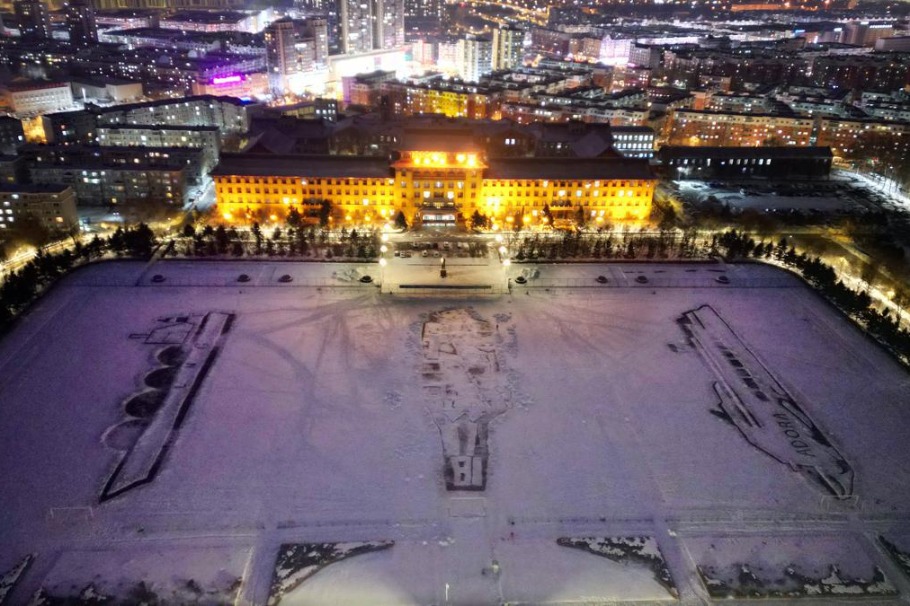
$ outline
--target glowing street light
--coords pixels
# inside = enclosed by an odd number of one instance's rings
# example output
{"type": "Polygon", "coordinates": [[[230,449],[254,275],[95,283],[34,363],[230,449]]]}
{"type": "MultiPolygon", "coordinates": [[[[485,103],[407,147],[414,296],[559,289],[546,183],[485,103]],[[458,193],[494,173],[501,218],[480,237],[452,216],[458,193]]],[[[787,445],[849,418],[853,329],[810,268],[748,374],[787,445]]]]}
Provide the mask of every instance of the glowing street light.
{"type": "Polygon", "coordinates": [[[380,246],[380,252],[384,254],[385,253],[388,251],[388,247],[384,244],[380,246]]]}

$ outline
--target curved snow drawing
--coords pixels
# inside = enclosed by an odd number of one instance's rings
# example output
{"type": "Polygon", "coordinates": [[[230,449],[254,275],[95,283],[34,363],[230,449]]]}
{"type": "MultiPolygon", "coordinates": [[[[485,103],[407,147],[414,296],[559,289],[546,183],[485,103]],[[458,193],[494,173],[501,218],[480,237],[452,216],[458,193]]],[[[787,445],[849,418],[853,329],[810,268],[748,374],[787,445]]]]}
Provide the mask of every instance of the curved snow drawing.
{"type": "Polygon", "coordinates": [[[102,489],[100,501],[105,501],[154,479],[158,472],[175,433],[180,427],[201,385],[219,353],[222,342],[236,318],[232,313],[210,312],[205,314],[159,318],[159,323],[147,334],[137,334],[146,344],[167,346],[158,352],[157,359],[163,366],[157,367],[147,374],[144,380],[145,388],[130,398],[124,406],[129,421],[140,419],[144,427],[140,431],[117,431],[124,428],[122,422],[117,424],[119,428],[109,428],[104,437],[106,443],[116,446],[124,446],[116,439],[124,434],[138,433],[136,440],[123,455],[102,489]]]}
{"type": "Polygon", "coordinates": [[[470,308],[455,308],[432,313],[422,327],[421,339],[423,352],[420,371],[425,396],[441,436],[445,461],[445,477],[447,490],[484,490],[486,485],[488,449],[487,445],[488,423],[511,407],[511,397],[497,351],[495,331],[490,323],[470,308]]]}
{"type": "Polygon", "coordinates": [[[717,378],[714,388],[720,399],[719,409],[713,412],[736,427],[750,444],[802,474],[815,484],[842,500],[853,495],[854,472],[850,464],[830,442],[809,416],[763,364],[755,356],[720,315],[708,304],[686,312],[677,321],[691,343],[717,378]]]}

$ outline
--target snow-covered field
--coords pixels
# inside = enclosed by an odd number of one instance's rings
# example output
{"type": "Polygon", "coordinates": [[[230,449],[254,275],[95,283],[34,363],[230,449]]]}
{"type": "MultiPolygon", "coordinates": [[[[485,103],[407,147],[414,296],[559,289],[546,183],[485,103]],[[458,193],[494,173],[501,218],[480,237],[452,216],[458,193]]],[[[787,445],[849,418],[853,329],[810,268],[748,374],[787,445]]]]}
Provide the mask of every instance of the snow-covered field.
{"type": "MultiPolygon", "coordinates": [[[[876,568],[885,577],[874,603],[904,603],[910,582],[879,542],[880,535],[910,549],[910,384],[907,373],[796,279],[768,267],[640,264],[539,266],[534,278],[508,295],[390,295],[350,277],[378,274],[375,265],[165,262],[152,266],[123,262],[86,267],[55,288],[0,344],[0,579],[36,554],[2,604],[28,603],[37,592],[56,597],[102,594],[127,601],[148,590],[167,602],[268,603],[282,546],[394,541],[390,547],[349,556],[318,569],[286,592],[280,604],[434,604],[676,602],[642,557],[608,557],[570,544],[610,545],[623,540],[661,555],[683,604],[708,603],[707,566],[720,578],[741,569],[766,571],[772,584],[791,565],[816,577],[871,580],[876,568]],[[766,439],[734,415],[762,423],[780,414],[744,392],[739,380],[785,401],[787,425],[766,439]],[[805,461],[817,452],[841,456],[852,480],[831,491],[805,461]],[[102,491],[124,459],[134,456],[143,479],[101,502],[102,491]],[[704,305],[727,327],[695,345],[691,321],[704,305]],[[140,413],[124,404],[149,389],[160,391],[140,413]],[[716,351],[746,368],[737,375],[710,348],[719,339],[728,343],[716,351]],[[801,446],[808,431],[815,446],[801,446]]],[[[830,476],[836,456],[820,464],[830,476]]]]}

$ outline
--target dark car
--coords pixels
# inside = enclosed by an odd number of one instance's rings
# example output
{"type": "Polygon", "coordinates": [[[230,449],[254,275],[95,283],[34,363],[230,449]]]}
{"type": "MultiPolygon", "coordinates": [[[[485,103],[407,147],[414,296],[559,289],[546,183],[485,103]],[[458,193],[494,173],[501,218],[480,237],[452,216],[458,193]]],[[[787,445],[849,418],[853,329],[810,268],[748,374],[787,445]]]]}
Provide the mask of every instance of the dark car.
{"type": "Polygon", "coordinates": [[[729,278],[725,275],[720,275],[715,278],[715,281],[721,284],[729,284],[730,282],[729,278]]]}
{"type": "Polygon", "coordinates": [[[246,274],[242,274],[238,276],[237,281],[241,283],[245,283],[250,281],[250,276],[246,274]]]}
{"type": "Polygon", "coordinates": [[[368,275],[364,275],[358,280],[362,283],[370,283],[373,281],[372,277],[368,275]]]}
{"type": "Polygon", "coordinates": [[[165,281],[165,277],[163,275],[159,274],[155,274],[150,280],[154,283],[161,283],[165,281]]]}
{"type": "Polygon", "coordinates": [[[601,284],[605,284],[608,283],[608,279],[604,276],[603,275],[599,275],[596,277],[596,281],[601,284]]]}
{"type": "Polygon", "coordinates": [[[285,274],[280,277],[278,281],[281,283],[290,283],[293,279],[290,275],[286,274],[285,274]]]}
{"type": "Polygon", "coordinates": [[[527,283],[527,279],[523,276],[519,276],[515,278],[515,282],[518,284],[525,284],[527,283]]]}
{"type": "Polygon", "coordinates": [[[642,275],[638,275],[635,279],[635,283],[636,282],[640,284],[644,284],[648,283],[648,279],[646,276],[642,275]]]}

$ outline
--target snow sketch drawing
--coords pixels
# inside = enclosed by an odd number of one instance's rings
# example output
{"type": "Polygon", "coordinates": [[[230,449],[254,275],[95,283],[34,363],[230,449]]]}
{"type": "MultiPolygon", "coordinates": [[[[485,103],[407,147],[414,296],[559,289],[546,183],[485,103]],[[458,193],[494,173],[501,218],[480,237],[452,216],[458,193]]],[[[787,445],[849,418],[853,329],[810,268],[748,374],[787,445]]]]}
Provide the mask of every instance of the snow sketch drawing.
{"type": "Polygon", "coordinates": [[[447,490],[484,490],[488,480],[489,432],[490,421],[506,412],[511,406],[511,394],[506,383],[506,375],[495,339],[499,324],[493,324],[469,308],[454,308],[431,313],[421,329],[422,356],[420,371],[423,391],[441,436],[445,466],[444,476],[447,490]]]}
{"type": "Polygon", "coordinates": [[[841,500],[853,496],[854,471],[849,463],[769,370],[737,335],[728,323],[708,304],[680,315],[678,322],[688,339],[716,378],[714,388],[719,398],[719,410],[713,412],[736,427],[748,442],[765,453],[803,475],[813,483],[841,500]]]}
{"type": "Polygon", "coordinates": [[[133,395],[123,406],[130,418],[108,430],[105,436],[107,444],[115,448],[128,448],[102,490],[101,501],[105,501],[140,485],[153,480],[165,457],[173,432],[178,430],[209,370],[217,357],[221,343],[230,329],[234,319],[233,313],[212,312],[200,315],[162,317],[144,339],[144,343],[161,347],[154,356],[160,365],[148,373],[143,380],[145,388],[133,395]],[[120,430],[130,433],[135,427],[142,431],[131,445],[122,444],[116,437],[120,430]]]}

